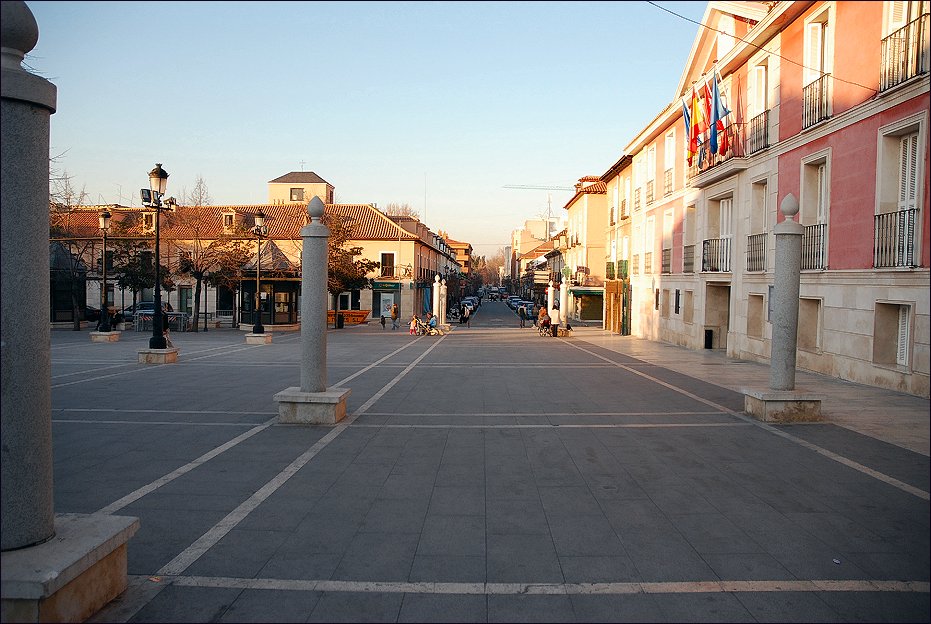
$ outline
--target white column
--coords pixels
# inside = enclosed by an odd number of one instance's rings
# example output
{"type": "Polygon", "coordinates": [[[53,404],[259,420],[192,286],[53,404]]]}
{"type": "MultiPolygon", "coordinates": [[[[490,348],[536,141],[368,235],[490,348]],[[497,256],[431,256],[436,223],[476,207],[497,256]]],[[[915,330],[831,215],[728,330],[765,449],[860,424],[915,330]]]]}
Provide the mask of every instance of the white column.
{"type": "Polygon", "coordinates": [[[439,323],[445,325],[447,322],[446,318],[447,314],[447,308],[448,304],[447,299],[448,292],[446,282],[444,278],[441,283],[440,292],[440,309],[441,311],[439,323]]]}
{"type": "Polygon", "coordinates": [[[547,312],[550,317],[551,322],[555,323],[553,306],[554,300],[555,291],[553,281],[549,281],[546,293],[547,298],[546,301],[547,312]]]}
{"type": "Polygon", "coordinates": [[[569,319],[570,309],[568,293],[568,285],[564,277],[563,280],[560,284],[559,288],[560,316],[560,324],[563,328],[569,324],[569,319]]]}
{"type": "Polygon", "coordinates": [[[439,275],[435,275],[433,288],[432,291],[432,312],[434,316],[437,316],[437,323],[439,323],[440,301],[440,287],[441,287],[439,275]]]}

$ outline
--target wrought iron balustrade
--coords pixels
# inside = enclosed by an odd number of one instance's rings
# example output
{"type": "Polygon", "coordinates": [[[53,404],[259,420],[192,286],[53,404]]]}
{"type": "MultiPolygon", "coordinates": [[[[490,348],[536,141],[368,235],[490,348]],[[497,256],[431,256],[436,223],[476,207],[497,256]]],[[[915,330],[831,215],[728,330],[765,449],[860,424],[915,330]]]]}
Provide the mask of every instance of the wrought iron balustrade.
{"type": "Polygon", "coordinates": [[[880,90],[884,91],[904,82],[916,76],[929,72],[929,38],[929,13],[924,13],[916,19],[883,39],[881,44],[882,50],[882,60],[880,82],[880,90]]]}
{"type": "Polygon", "coordinates": [[[915,250],[916,224],[918,212],[918,208],[913,208],[896,212],[880,214],[874,217],[874,267],[880,268],[899,267],[915,267],[915,250]]]}
{"type": "Polygon", "coordinates": [[[702,272],[730,272],[730,238],[716,238],[703,240],[702,259],[702,272]]]}
{"type": "Polygon", "coordinates": [[[752,154],[769,147],[769,124],[768,120],[769,114],[768,110],[751,119],[749,126],[749,133],[747,139],[747,155],[752,154]]]}
{"type": "Polygon", "coordinates": [[[832,83],[830,74],[825,74],[803,88],[803,128],[807,128],[829,117],[829,108],[831,87],[832,83]]]}
{"type": "Polygon", "coordinates": [[[747,253],[747,272],[761,272],[766,270],[766,232],[748,236],[747,253]]]}
{"type": "Polygon", "coordinates": [[[801,255],[801,270],[821,270],[825,268],[825,249],[824,240],[826,227],[825,224],[816,224],[814,225],[805,226],[802,240],[801,255]]]}

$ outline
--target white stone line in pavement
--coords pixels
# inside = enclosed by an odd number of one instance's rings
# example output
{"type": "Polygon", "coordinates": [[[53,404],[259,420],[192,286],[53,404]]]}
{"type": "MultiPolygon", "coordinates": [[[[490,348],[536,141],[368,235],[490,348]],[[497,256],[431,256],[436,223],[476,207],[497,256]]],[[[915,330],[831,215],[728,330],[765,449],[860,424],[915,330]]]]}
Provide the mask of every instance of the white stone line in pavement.
{"type": "Polygon", "coordinates": [[[277,421],[276,417],[243,433],[220,446],[215,448],[192,461],[104,507],[95,513],[107,515],[112,514],[179,477],[183,475],[229,449],[269,427],[277,421]]]}
{"type": "Polygon", "coordinates": [[[843,456],[778,429],[766,423],[733,410],[654,377],[648,374],[626,365],[618,363],[569,341],[564,341],[575,348],[607,362],[611,362],[617,367],[645,378],[655,383],[693,399],[732,415],[742,420],[844,465],[924,500],[931,500],[931,493],[925,491],[861,464],[843,456]]]}
{"type": "MultiPolygon", "coordinates": [[[[371,369],[382,364],[385,361],[411,346],[420,341],[423,337],[421,336],[412,341],[406,343],[401,347],[370,364],[353,374],[335,383],[334,386],[339,387],[343,387],[345,384],[371,369]]],[[[407,366],[399,363],[398,367],[404,366],[406,370],[407,366]]],[[[415,361],[419,361],[424,356],[421,356],[415,361]]]]}
{"type": "Polygon", "coordinates": [[[112,408],[54,408],[53,413],[78,412],[88,412],[95,413],[99,412],[124,413],[149,413],[172,414],[212,414],[235,415],[251,415],[270,416],[278,412],[254,411],[205,410],[171,410],[112,408]]]}
{"type": "MultiPolygon", "coordinates": [[[[579,416],[648,416],[689,415],[723,415],[718,411],[688,411],[666,412],[538,412],[525,413],[513,412],[498,413],[486,412],[460,413],[404,413],[403,416],[478,416],[501,417],[542,417],[579,416]]],[[[368,416],[399,416],[395,412],[367,412],[368,416]]]]}
{"type": "Polygon", "coordinates": [[[530,429],[544,428],[549,429],[557,428],[568,429],[572,428],[589,429],[616,428],[693,428],[716,427],[745,427],[752,426],[748,423],[684,423],[678,424],[674,423],[658,424],[471,424],[373,424],[357,423],[355,427],[366,428],[375,428],[432,429],[530,429]]]}
{"type": "Polygon", "coordinates": [[[444,336],[434,343],[355,412],[336,425],[329,433],[319,440],[272,479],[205,533],[186,549],[180,553],[158,571],[157,575],[179,575],[226,535],[256,508],[283,485],[300,469],[337,437],[386,392],[405,376],[434,349],[443,341],[444,336]]]}
{"type": "Polygon", "coordinates": [[[129,425],[157,425],[180,426],[210,426],[233,427],[254,427],[255,423],[215,422],[164,421],[137,421],[115,420],[97,420],[75,419],[53,419],[52,423],[70,424],[74,423],[83,424],[129,425]]]}
{"type": "Polygon", "coordinates": [[[931,583],[920,581],[849,580],[841,581],[826,580],[724,581],[584,583],[465,583],[316,580],[262,579],[192,576],[179,576],[171,580],[172,584],[186,587],[333,592],[503,595],[568,595],[662,594],[769,592],[880,592],[929,593],[931,583]]]}

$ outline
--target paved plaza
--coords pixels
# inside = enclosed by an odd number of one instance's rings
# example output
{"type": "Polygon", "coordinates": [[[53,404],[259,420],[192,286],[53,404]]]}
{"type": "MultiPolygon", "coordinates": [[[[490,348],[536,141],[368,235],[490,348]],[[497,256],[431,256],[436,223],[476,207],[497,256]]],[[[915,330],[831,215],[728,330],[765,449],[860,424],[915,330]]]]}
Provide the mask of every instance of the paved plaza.
{"type": "Polygon", "coordinates": [[[269,345],[245,345],[243,330],[225,329],[171,335],[181,354],[175,365],[138,365],[136,350],[147,347],[150,333],[126,331],[116,343],[91,343],[87,331],[51,332],[55,512],[138,516],[141,527],[128,544],[129,590],[90,620],[98,622],[701,622],[929,622],[929,532],[929,400],[798,372],[797,387],[824,395],[825,423],[768,425],[744,415],[741,387],[766,387],[768,366],[726,359],[719,351],[694,351],[613,334],[594,327],[577,327],[570,338],[541,338],[501,302],[485,302],[467,327],[456,326],[444,337],[417,336],[372,324],[327,331],[329,385],[350,388],[346,419],[334,427],[278,425],[275,393],[300,383],[300,333],[278,331],[269,345]]]}

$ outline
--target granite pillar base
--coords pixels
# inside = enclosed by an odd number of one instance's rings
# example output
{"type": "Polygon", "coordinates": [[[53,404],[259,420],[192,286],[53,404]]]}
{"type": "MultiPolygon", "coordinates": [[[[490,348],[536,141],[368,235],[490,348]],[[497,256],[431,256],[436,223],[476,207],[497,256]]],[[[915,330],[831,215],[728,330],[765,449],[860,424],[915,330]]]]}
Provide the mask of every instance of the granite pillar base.
{"type": "Polygon", "coordinates": [[[165,349],[142,349],[138,351],[138,362],[142,364],[159,364],[176,363],[179,355],[179,349],[176,347],[169,347],[165,349]]]}
{"type": "Polygon", "coordinates": [[[272,343],[272,334],[270,333],[254,334],[256,333],[250,333],[245,335],[245,343],[253,345],[264,344],[268,344],[272,343]]]}
{"type": "Polygon", "coordinates": [[[104,332],[98,331],[94,331],[90,332],[91,342],[115,342],[119,340],[121,332],[117,331],[104,332]]]}
{"type": "Polygon", "coordinates": [[[274,398],[279,404],[279,412],[278,423],[283,424],[312,424],[335,425],[346,416],[346,401],[351,392],[349,388],[342,388],[332,387],[323,392],[302,392],[299,387],[291,387],[276,394],[274,398]]]}
{"type": "Polygon", "coordinates": [[[77,514],[61,514],[54,517],[55,536],[44,544],[2,553],[2,580],[0,586],[3,622],[84,622],[127,588],[127,557],[126,544],[139,528],[139,521],[136,517],[77,514]]]}
{"type": "Polygon", "coordinates": [[[745,412],[764,422],[777,422],[781,423],[802,422],[819,422],[823,420],[821,409],[822,396],[813,393],[793,390],[787,391],[742,389],[745,399],[745,412]]]}

